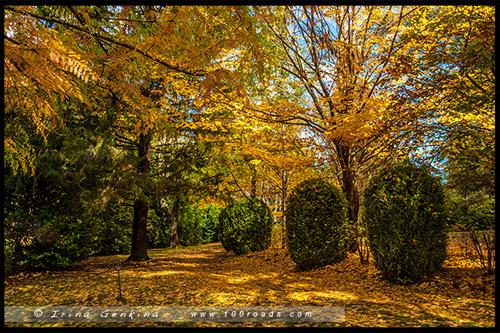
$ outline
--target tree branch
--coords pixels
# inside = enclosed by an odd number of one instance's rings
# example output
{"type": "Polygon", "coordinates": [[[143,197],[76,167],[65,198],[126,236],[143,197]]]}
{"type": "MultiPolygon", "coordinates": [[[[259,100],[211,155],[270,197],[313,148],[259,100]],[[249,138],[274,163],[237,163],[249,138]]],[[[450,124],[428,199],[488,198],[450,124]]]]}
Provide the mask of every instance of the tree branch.
{"type": "Polygon", "coordinates": [[[149,54],[146,52],[138,49],[138,45],[131,45],[125,42],[116,40],[108,36],[104,36],[90,31],[84,27],[80,27],[71,23],[62,21],[57,19],[44,17],[33,13],[31,13],[16,9],[14,7],[6,6],[5,9],[38,19],[62,25],[75,30],[85,33],[98,39],[99,40],[105,41],[127,49],[140,54],[141,55],[172,70],[191,76],[195,76],[199,77],[208,75],[209,72],[202,70],[197,70],[191,71],[187,69],[177,66],[171,64],[159,58],[158,56],[149,54]]]}

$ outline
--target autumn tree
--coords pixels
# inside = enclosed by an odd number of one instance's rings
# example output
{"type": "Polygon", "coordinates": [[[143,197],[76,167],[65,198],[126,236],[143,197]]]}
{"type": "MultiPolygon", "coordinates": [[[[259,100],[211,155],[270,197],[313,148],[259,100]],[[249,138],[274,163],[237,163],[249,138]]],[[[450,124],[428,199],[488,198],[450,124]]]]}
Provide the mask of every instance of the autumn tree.
{"type": "Polygon", "coordinates": [[[331,7],[308,6],[304,7],[286,7],[282,16],[262,14],[285,54],[281,68],[294,78],[290,84],[304,91],[302,102],[285,115],[275,111],[272,103],[257,103],[256,112],[281,121],[306,128],[337,172],[337,178],[349,203],[349,219],[356,224],[360,203],[358,175],[365,170],[372,159],[385,150],[398,148],[398,137],[390,135],[389,129],[397,124],[399,115],[390,108],[390,91],[399,78],[388,71],[397,51],[401,47],[398,39],[404,19],[415,9],[407,8],[335,6],[331,7]]]}
{"type": "Polygon", "coordinates": [[[154,163],[154,176],[158,178],[157,183],[156,192],[153,197],[160,202],[160,208],[168,215],[171,224],[169,229],[170,243],[170,247],[176,247],[179,243],[178,226],[180,209],[183,203],[209,196],[214,196],[213,189],[218,183],[222,173],[217,168],[217,163],[218,157],[212,152],[212,143],[203,141],[200,134],[196,136],[188,135],[177,135],[171,137],[157,145],[153,149],[158,158],[154,163]]]}
{"type": "Polygon", "coordinates": [[[238,113],[236,119],[231,119],[228,125],[228,130],[224,138],[221,138],[219,151],[225,158],[223,162],[227,167],[227,171],[221,185],[225,193],[230,195],[235,199],[242,197],[256,197],[265,201],[268,205],[273,206],[276,212],[283,212],[283,204],[286,199],[290,183],[295,183],[313,174],[312,165],[316,160],[311,144],[306,138],[301,137],[301,132],[287,124],[269,122],[250,115],[243,111],[238,113]]]}
{"type": "Polygon", "coordinates": [[[417,14],[405,23],[406,28],[402,38],[405,42],[405,47],[400,50],[399,71],[404,74],[405,80],[396,91],[405,105],[407,112],[417,115],[418,119],[407,142],[413,149],[414,157],[422,161],[429,160],[436,165],[441,165],[446,172],[449,186],[459,189],[465,194],[480,190],[494,194],[495,132],[495,8],[491,6],[466,6],[444,7],[420,7],[417,14]]]}
{"type": "MultiPolygon", "coordinates": [[[[180,111],[170,105],[170,97],[163,98],[167,88],[181,96],[194,92],[190,99],[194,109],[201,115],[215,87],[225,87],[229,94],[239,93],[236,73],[227,68],[227,51],[238,46],[244,58],[263,59],[258,48],[252,46],[255,41],[255,30],[252,26],[253,18],[245,7],[100,7],[21,7],[7,6],[6,10],[6,87],[9,94],[17,94],[10,109],[18,108],[31,115],[40,133],[46,133],[58,120],[53,111],[53,102],[74,94],[84,102],[92,105],[96,114],[112,116],[117,132],[117,140],[123,144],[132,143],[137,149],[135,171],[137,183],[141,179],[147,180],[151,167],[151,141],[172,129],[171,120],[180,111]],[[145,69],[150,78],[143,78],[145,69]],[[154,73],[153,65],[159,69],[154,73]],[[123,135],[123,129],[130,131],[123,135]]],[[[146,225],[148,206],[142,185],[136,187],[133,245],[130,261],[147,259],[146,244],[146,225]]],[[[17,138],[6,136],[5,141],[12,154],[7,160],[14,168],[28,170],[26,158],[18,159],[23,136],[17,138]]],[[[23,150],[29,153],[29,146],[23,150]]]]}
{"type": "Polygon", "coordinates": [[[33,151],[28,143],[28,128],[32,129],[35,134],[41,134],[44,138],[50,130],[61,124],[57,111],[60,99],[66,99],[75,98],[83,101],[82,87],[81,83],[90,79],[93,74],[88,63],[76,52],[72,49],[75,43],[65,34],[61,34],[50,21],[40,21],[42,8],[6,6],[4,10],[4,87],[5,113],[13,120],[7,126],[4,139],[5,151],[4,165],[12,168],[13,172],[34,173],[34,160],[33,151]]]}
{"type": "Polygon", "coordinates": [[[486,175],[492,175],[493,132],[494,92],[494,34],[493,7],[422,7],[307,6],[303,7],[286,7],[281,11],[267,12],[263,9],[260,15],[276,38],[284,53],[277,72],[285,72],[293,78],[285,89],[271,80],[262,83],[263,89],[280,91],[290,100],[290,89],[303,92],[302,99],[297,99],[296,107],[285,112],[276,106],[276,100],[255,99],[251,107],[255,115],[302,127],[316,142],[337,172],[338,180],[349,202],[349,219],[356,223],[360,204],[360,189],[368,172],[391,160],[406,156],[423,157],[427,162],[432,155],[427,148],[432,147],[455,173],[455,181],[464,175],[463,170],[478,170],[479,163],[485,167],[486,175]],[[475,141],[480,145],[472,148],[475,141]]]}
{"type": "Polygon", "coordinates": [[[34,173],[37,167],[35,149],[31,145],[30,134],[34,133],[47,141],[47,135],[67,124],[59,109],[66,103],[80,103],[83,118],[97,119],[106,129],[105,143],[116,162],[112,171],[102,178],[110,182],[101,192],[102,203],[114,196],[123,198],[134,206],[132,260],[147,259],[146,225],[149,206],[155,196],[173,199],[176,189],[189,192],[197,182],[207,183],[214,190],[271,198],[280,192],[283,206],[294,170],[306,177],[312,170],[333,171],[349,203],[349,218],[356,225],[364,179],[380,164],[406,155],[426,161],[446,164],[450,184],[463,188],[463,179],[474,181],[474,189],[494,191],[494,94],[495,78],[494,51],[494,6],[430,7],[340,6],[269,7],[171,6],[5,6],[4,91],[6,120],[4,165],[13,173],[34,173]],[[217,173],[218,163],[206,168],[184,156],[184,151],[197,158],[209,151],[226,160],[227,177],[214,185],[208,179],[217,173]],[[182,170],[182,183],[172,182],[176,170],[182,170]],[[167,150],[161,145],[175,143],[167,150]]]}

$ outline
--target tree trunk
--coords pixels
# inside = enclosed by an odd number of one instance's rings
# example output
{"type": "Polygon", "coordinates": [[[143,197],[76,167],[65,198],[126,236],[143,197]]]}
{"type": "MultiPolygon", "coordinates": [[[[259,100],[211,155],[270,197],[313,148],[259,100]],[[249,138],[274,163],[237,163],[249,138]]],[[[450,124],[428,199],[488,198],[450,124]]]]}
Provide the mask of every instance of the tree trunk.
{"type": "Polygon", "coordinates": [[[354,173],[350,170],[343,172],[343,191],[345,195],[348,202],[348,216],[351,223],[350,230],[350,240],[348,244],[349,251],[355,252],[359,250],[359,246],[358,242],[360,239],[358,222],[359,202],[359,195],[357,187],[355,182],[354,173]]]}
{"type": "MultiPolygon", "coordinates": [[[[281,178],[281,202],[282,208],[281,206],[282,216],[282,245],[283,250],[286,246],[286,217],[285,213],[286,211],[286,207],[288,187],[288,171],[283,168],[281,178]]],[[[282,155],[285,159],[287,157],[286,144],[285,146],[286,140],[286,131],[287,129],[285,124],[283,122],[282,127],[282,138],[281,136],[282,142],[282,155]]]]}
{"type": "Polygon", "coordinates": [[[256,198],[257,192],[257,186],[256,169],[254,165],[250,165],[251,174],[251,182],[250,197],[252,198],[256,198]]]}
{"type": "Polygon", "coordinates": [[[350,153],[350,148],[346,146],[337,145],[337,152],[342,169],[341,173],[342,175],[341,182],[342,186],[342,190],[348,202],[348,216],[350,221],[354,224],[356,224],[358,219],[359,205],[359,194],[356,182],[356,176],[351,162],[350,153]]]}
{"type": "Polygon", "coordinates": [[[348,217],[351,223],[350,230],[350,240],[348,244],[349,251],[355,252],[358,248],[358,241],[359,237],[358,233],[359,229],[358,225],[359,201],[359,193],[356,182],[356,176],[352,164],[350,153],[350,148],[347,146],[337,145],[337,153],[342,168],[341,175],[342,190],[348,202],[348,217]]]}
{"type": "MultiPolygon", "coordinates": [[[[150,259],[147,253],[147,218],[149,206],[148,202],[142,198],[136,198],[134,202],[134,213],[132,241],[132,247],[130,256],[125,261],[141,261],[150,259]]],[[[139,137],[138,151],[139,161],[137,171],[138,175],[142,176],[145,178],[149,176],[150,168],[150,158],[151,138],[151,134],[141,134],[139,137]]]]}
{"type": "Polygon", "coordinates": [[[171,223],[170,225],[169,232],[170,239],[169,246],[171,247],[175,247],[179,245],[178,228],[178,219],[179,211],[180,199],[176,198],[174,201],[172,208],[169,207],[167,202],[165,199],[161,199],[160,203],[160,207],[167,215],[171,223]]]}
{"type": "Polygon", "coordinates": [[[176,198],[174,202],[173,206],[171,210],[169,210],[169,215],[171,220],[170,233],[170,247],[174,248],[179,245],[178,230],[178,225],[179,205],[180,199],[176,198]]]}
{"type": "Polygon", "coordinates": [[[282,245],[281,243],[283,250],[286,246],[286,216],[285,214],[287,205],[286,204],[287,199],[288,177],[288,173],[287,171],[283,169],[282,174],[282,185],[281,202],[282,208],[281,206],[282,214],[281,220],[282,226],[282,245]]]}
{"type": "Polygon", "coordinates": [[[141,261],[150,259],[147,253],[147,223],[148,203],[143,200],[135,200],[134,205],[134,218],[133,225],[132,246],[132,250],[130,255],[125,261],[141,261]]]}
{"type": "Polygon", "coordinates": [[[359,194],[355,180],[355,176],[351,169],[343,172],[343,191],[345,195],[348,202],[348,212],[349,220],[354,224],[356,224],[358,219],[359,205],[359,194]]]}

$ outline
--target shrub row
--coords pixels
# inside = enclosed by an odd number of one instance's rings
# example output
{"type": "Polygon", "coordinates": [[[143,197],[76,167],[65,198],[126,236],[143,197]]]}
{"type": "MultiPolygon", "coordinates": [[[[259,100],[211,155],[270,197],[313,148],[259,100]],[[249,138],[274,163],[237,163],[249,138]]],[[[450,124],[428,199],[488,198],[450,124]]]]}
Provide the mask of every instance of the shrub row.
{"type": "MultiPolygon", "coordinates": [[[[85,213],[70,215],[59,210],[40,207],[29,214],[20,209],[9,212],[4,221],[4,231],[5,243],[4,250],[5,270],[7,274],[22,270],[37,270],[65,268],[91,255],[129,254],[131,247],[131,222],[133,218],[133,212],[132,207],[111,203],[103,211],[95,212],[91,215],[85,213]]],[[[220,209],[214,206],[199,208],[186,203],[180,210],[178,229],[180,244],[187,246],[218,241],[217,235],[218,217],[220,209]]],[[[152,206],[148,214],[148,248],[169,247],[170,238],[169,233],[170,222],[164,212],[156,206],[152,206]]]]}
{"type": "MultiPolygon", "coordinates": [[[[446,257],[446,216],[442,186],[427,168],[404,163],[383,170],[371,180],[365,191],[362,219],[375,266],[391,281],[403,283],[416,281],[440,268],[446,257]]],[[[9,215],[4,225],[6,266],[19,265],[25,268],[40,269],[64,267],[91,254],[104,254],[127,253],[130,249],[130,225],[132,214],[129,208],[116,206],[88,220],[74,219],[46,212],[30,216],[18,212],[9,215]]],[[[342,261],[346,259],[350,225],[347,215],[347,203],[340,189],[321,179],[309,179],[298,185],[292,192],[287,201],[286,220],[286,240],[290,256],[300,269],[311,269],[342,261]]],[[[215,207],[200,208],[187,204],[182,207],[179,218],[179,239],[182,245],[188,246],[220,240],[225,249],[240,254],[267,249],[270,245],[273,221],[269,207],[260,200],[249,198],[232,203],[222,210],[215,207]]],[[[150,210],[148,234],[150,247],[165,247],[169,245],[168,220],[162,211],[154,208],[150,210]]]]}
{"type": "MultiPolygon", "coordinates": [[[[374,258],[374,264],[388,280],[399,283],[415,282],[432,273],[441,267],[446,257],[446,216],[444,208],[444,196],[442,186],[426,167],[418,167],[408,162],[382,169],[377,176],[373,177],[364,193],[364,205],[362,220],[367,232],[368,243],[374,258]]],[[[286,214],[286,232],[288,249],[291,257],[299,269],[310,269],[341,261],[346,257],[349,231],[349,222],[347,218],[347,204],[341,190],[320,179],[312,179],[299,184],[289,197],[286,214]]]]}

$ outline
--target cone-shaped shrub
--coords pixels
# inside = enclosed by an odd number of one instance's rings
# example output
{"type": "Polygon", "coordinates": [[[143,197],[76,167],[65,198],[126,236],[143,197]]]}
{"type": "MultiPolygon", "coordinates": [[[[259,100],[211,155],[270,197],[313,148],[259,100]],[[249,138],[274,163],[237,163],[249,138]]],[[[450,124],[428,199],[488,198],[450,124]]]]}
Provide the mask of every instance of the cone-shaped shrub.
{"type": "Polygon", "coordinates": [[[273,224],[273,220],[271,212],[268,206],[260,200],[251,198],[246,198],[233,203],[222,210],[219,216],[219,237],[224,248],[228,251],[232,250],[237,254],[244,254],[250,252],[264,250],[270,247],[271,241],[271,236],[273,224]]]}
{"type": "Polygon", "coordinates": [[[427,167],[418,167],[408,162],[383,169],[380,173],[371,180],[364,193],[364,206],[363,220],[366,226],[368,242],[373,256],[375,265],[388,280],[398,283],[413,283],[434,272],[441,267],[446,257],[446,218],[444,212],[444,198],[442,186],[437,178],[433,177],[427,167]]]}
{"type": "Polygon", "coordinates": [[[297,265],[299,269],[311,269],[342,261],[347,255],[348,224],[347,209],[347,203],[341,190],[321,179],[309,179],[299,184],[292,192],[287,200],[286,217],[286,233],[288,250],[292,259],[297,265]]]}

